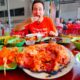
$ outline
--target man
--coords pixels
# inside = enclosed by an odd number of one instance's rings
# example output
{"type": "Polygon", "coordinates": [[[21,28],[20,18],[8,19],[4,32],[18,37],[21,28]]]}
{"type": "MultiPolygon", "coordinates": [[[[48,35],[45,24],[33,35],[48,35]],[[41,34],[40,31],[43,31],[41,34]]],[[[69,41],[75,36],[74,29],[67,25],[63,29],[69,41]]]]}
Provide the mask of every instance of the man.
{"type": "Polygon", "coordinates": [[[17,25],[19,27],[15,27],[14,30],[17,31],[25,30],[26,33],[40,33],[44,35],[45,36],[57,36],[58,34],[55,26],[52,20],[48,17],[44,16],[44,12],[45,12],[44,8],[44,4],[43,1],[39,0],[35,0],[32,5],[32,17],[17,25]],[[25,26],[25,27],[24,28],[24,26],[25,26]]]}

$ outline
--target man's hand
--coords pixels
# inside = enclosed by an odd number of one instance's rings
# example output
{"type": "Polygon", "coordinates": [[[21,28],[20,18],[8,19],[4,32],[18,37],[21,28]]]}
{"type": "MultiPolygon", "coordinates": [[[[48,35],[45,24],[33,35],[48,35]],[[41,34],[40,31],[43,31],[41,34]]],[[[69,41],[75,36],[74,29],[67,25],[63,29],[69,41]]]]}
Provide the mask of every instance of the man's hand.
{"type": "Polygon", "coordinates": [[[32,22],[39,21],[39,17],[31,17],[32,22]]]}
{"type": "Polygon", "coordinates": [[[42,22],[43,18],[44,17],[38,16],[34,16],[36,17],[31,17],[32,22],[38,21],[36,22],[42,22]]]}
{"type": "Polygon", "coordinates": [[[57,32],[50,31],[49,35],[52,36],[58,36],[58,32],[56,31],[57,32]]]}

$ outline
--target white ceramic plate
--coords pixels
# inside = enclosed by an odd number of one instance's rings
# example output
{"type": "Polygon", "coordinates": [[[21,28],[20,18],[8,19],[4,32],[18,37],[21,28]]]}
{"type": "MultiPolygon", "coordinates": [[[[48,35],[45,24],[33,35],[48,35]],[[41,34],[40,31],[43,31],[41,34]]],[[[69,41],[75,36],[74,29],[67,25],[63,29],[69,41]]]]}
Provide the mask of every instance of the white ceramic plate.
{"type": "Polygon", "coordinates": [[[40,33],[34,33],[32,34],[27,34],[26,37],[34,37],[32,36],[42,37],[44,35],[40,33]]]}
{"type": "Polygon", "coordinates": [[[23,68],[23,71],[29,75],[36,78],[43,79],[52,79],[60,77],[68,73],[72,68],[74,64],[74,57],[72,53],[73,52],[71,52],[67,49],[68,52],[70,57],[71,57],[70,63],[67,65],[68,66],[64,68],[60,71],[62,72],[59,72],[56,74],[49,77],[46,76],[50,75],[44,72],[40,73],[35,73],[30,71],[30,70],[23,68]]]}

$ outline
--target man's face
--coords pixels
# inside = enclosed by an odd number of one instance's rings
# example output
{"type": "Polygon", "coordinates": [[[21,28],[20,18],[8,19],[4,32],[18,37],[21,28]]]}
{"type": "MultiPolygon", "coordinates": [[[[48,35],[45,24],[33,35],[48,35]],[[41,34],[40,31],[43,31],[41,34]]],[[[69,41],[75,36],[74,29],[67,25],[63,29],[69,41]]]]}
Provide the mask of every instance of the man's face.
{"type": "Polygon", "coordinates": [[[33,7],[33,8],[32,12],[33,16],[38,17],[42,17],[44,14],[44,9],[43,4],[39,3],[35,3],[33,7]]]}

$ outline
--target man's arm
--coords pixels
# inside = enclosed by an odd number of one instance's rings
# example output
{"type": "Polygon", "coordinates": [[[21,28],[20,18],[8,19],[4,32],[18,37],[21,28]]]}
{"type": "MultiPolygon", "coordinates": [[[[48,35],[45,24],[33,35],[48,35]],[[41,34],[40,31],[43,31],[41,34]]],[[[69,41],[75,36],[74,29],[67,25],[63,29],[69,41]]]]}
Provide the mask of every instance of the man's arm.
{"type": "Polygon", "coordinates": [[[58,32],[56,27],[54,23],[50,17],[49,19],[49,23],[51,32],[50,30],[49,35],[51,36],[58,36],[58,32]]]}
{"type": "Polygon", "coordinates": [[[19,31],[25,29],[25,26],[31,23],[32,22],[31,18],[27,18],[29,19],[23,21],[23,22],[20,23],[15,26],[14,26],[13,30],[14,28],[14,31],[19,31]]]}

